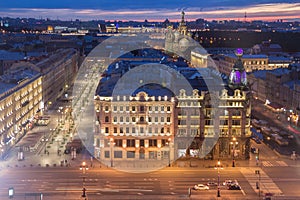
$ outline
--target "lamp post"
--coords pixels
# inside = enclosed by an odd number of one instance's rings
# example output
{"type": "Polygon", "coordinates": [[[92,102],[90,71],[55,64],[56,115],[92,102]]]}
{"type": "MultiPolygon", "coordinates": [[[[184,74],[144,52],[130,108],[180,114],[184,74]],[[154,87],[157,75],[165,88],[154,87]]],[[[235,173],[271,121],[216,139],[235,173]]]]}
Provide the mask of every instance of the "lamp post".
{"type": "Polygon", "coordinates": [[[113,167],[113,146],[115,145],[114,140],[113,138],[110,138],[110,157],[111,167],[113,167]]]}
{"type": "Polygon", "coordinates": [[[220,171],[219,170],[221,166],[221,163],[218,159],[217,166],[214,168],[217,169],[218,177],[218,181],[217,185],[218,183],[217,192],[217,197],[218,197],[222,196],[220,194],[220,171]]]}
{"type": "Polygon", "coordinates": [[[255,170],[255,174],[259,175],[258,176],[258,182],[256,182],[256,189],[260,190],[258,192],[259,198],[260,196],[261,191],[260,188],[260,181],[261,179],[260,170],[255,170]]]}
{"type": "Polygon", "coordinates": [[[85,175],[87,170],[89,169],[87,165],[86,166],[86,162],[82,162],[81,166],[80,164],[80,169],[82,172],[83,181],[82,185],[83,189],[82,190],[83,192],[82,197],[86,197],[86,193],[85,195],[86,190],[84,185],[85,179],[85,175]]]}
{"type": "Polygon", "coordinates": [[[42,139],[42,142],[46,143],[45,144],[44,150],[44,154],[48,153],[47,152],[47,150],[46,150],[48,138],[47,139],[44,132],[44,135],[42,139]]]}
{"type": "Polygon", "coordinates": [[[171,138],[168,138],[167,146],[169,147],[169,151],[168,162],[168,166],[171,167],[171,147],[172,143],[171,142],[171,138]]]}
{"type": "Polygon", "coordinates": [[[235,137],[233,137],[232,141],[230,143],[232,146],[232,167],[235,167],[235,146],[238,145],[238,142],[237,142],[235,137]]]}

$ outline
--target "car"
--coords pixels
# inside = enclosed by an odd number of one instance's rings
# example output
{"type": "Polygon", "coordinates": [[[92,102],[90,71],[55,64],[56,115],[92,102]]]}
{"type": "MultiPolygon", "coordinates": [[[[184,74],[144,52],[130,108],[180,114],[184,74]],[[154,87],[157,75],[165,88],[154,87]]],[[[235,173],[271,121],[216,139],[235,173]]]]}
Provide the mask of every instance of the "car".
{"type": "Polygon", "coordinates": [[[224,186],[228,186],[235,183],[237,182],[234,180],[225,180],[223,183],[224,186]]]}
{"type": "Polygon", "coordinates": [[[207,186],[211,187],[215,187],[219,185],[215,182],[209,182],[208,181],[207,186]]]}
{"type": "Polygon", "coordinates": [[[228,190],[241,190],[241,187],[237,184],[232,184],[228,186],[228,190]]]}
{"type": "Polygon", "coordinates": [[[195,190],[209,190],[209,187],[207,185],[201,184],[197,184],[192,188],[195,190]]]}

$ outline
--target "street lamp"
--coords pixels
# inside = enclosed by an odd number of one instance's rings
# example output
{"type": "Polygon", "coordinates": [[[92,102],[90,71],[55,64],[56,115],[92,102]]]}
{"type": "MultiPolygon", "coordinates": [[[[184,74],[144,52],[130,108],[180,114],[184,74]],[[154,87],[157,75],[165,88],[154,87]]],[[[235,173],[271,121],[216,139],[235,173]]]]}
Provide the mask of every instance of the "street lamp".
{"type": "Polygon", "coordinates": [[[261,189],[260,191],[260,184],[261,177],[260,170],[255,170],[255,174],[259,175],[258,176],[258,181],[256,183],[256,189],[258,189],[259,190],[258,193],[260,194],[258,194],[260,198],[261,189]]]}
{"type": "Polygon", "coordinates": [[[89,169],[87,165],[86,166],[86,162],[82,162],[82,164],[81,164],[79,169],[82,170],[83,180],[82,187],[83,187],[82,191],[83,191],[82,197],[86,197],[86,193],[85,195],[86,190],[84,186],[85,178],[86,171],[89,169]]]}
{"type": "Polygon", "coordinates": [[[219,170],[221,166],[221,163],[218,159],[217,166],[214,168],[217,169],[218,177],[218,184],[217,193],[217,197],[218,197],[222,196],[220,194],[220,171],[219,170]]]}
{"type": "Polygon", "coordinates": [[[42,142],[45,142],[44,153],[45,155],[47,152],[46,148],[47,144],[48,138],[47,139],[44,132],[44,135],[42,139],[42,142]]]}
{"type": "Polygon", "coordinates": [[[115,144],[114,139],[112,138],[110,138],[110,155],[111,167],[113,167],[113,147],[115,144]]]}
{"type": "Polygon", "coordinates": [[[233,137],[232,141],[230,143],[232,146],[232,167],[235,167],[235,146],[238,145],[238,142],[237,142],[235,137],[233,137]]]}
{"type": "Polygon", "coordinates": [[[171,164],[171,147],[172,143],[171,142],[171,138],[168,138],[168,141],[166,145],[169,147],[169,154],[168,158],[169,156],[168,161],[168,165],[170,168],[171,164]]]}

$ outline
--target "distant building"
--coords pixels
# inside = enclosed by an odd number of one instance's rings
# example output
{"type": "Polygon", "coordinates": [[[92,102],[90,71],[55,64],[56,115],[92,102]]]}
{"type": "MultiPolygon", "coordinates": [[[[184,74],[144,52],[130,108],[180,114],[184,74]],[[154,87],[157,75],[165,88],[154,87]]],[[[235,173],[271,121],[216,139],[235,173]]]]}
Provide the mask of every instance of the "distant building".
{"type": "Polygon", "coordinates": [[[260,44],[257,44],[252,47],[251,53],[254,54],[260,54],[273,55],[280,54],[284,51],[282,51],[282,47],[278,44],[273,44],[269,41],[264,41],[260,44]]]}
{"type": "Polygon", "coordinates": [[[43,101],[46,109],[52,106],[52,104],[56,101],[61,97],[64,96],[67,91],[73,84],[79,68],[78,64],[79,58],[79,53],[74,49],[61,49],[56,51],[53,55],[45,59],[43,59],[35,65],[35,69],[41,73],[43,77],[43,101]]]}
{"type": "MultiPolygon", "coordinates": [[[[243,55],[243,58],[242,56],[241,60],[242,61],[246,72],[251,72],[257,70],[262,70],[269,69],[268,62],[268,57],[265,55],[243,55]]],[[[219,59],[219,65],[218,67],[220,72],[225,74],[228,75],[229,75],[232,68],[234,64],[238,59],[234,54],[225,54],[227,55],[220,56],[219,59]]]]}

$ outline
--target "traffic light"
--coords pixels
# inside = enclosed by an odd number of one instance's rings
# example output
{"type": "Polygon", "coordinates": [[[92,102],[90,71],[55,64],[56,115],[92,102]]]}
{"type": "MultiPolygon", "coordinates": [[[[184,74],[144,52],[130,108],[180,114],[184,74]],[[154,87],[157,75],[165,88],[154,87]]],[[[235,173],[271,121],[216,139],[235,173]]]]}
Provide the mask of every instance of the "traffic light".
{"type": "Polygon", "coordinates": [[[86,197],[86,189],[84,187],[82,190],[83,194],[82,192],[82,197],[86,197]]]}

